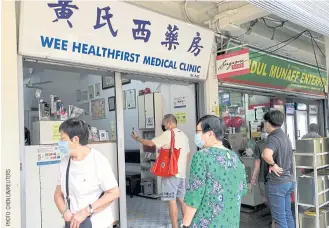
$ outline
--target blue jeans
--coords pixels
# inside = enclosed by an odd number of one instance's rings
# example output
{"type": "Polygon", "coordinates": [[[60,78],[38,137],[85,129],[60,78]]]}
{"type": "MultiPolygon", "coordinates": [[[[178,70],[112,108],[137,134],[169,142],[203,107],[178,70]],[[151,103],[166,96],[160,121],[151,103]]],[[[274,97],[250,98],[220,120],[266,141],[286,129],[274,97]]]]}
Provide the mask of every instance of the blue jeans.
{"type": "Polygon", "coordinates": [[[291,203],[291,193],[294,192],[295,188],[295,183],[293,182],[287,182],[289,183],[280,184],[276,184],[266,183],[266,194],[271,212],[272,216],[272,218],[275,222],[275,227],[278,228],[295,228],[295,224],[293,214],[292,216],[291,203]]]}

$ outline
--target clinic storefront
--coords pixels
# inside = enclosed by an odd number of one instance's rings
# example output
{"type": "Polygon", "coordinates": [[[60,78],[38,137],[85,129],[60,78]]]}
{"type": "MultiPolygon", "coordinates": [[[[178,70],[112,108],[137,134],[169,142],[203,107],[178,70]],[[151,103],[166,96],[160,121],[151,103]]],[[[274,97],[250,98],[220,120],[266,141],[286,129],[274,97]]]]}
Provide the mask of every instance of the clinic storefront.
{"type": "MultiPolygon", "coordinates": [[[[116,127],[117,131],[118,177],[121,193],[120,202],[120,227],[127,227],[126,210],[126,200],[125,189],[126,185],[125,172],[123,107],[122,96],[122,72],[132,72],[169,81],[177,80],[199,84],[205,84],[208,77],[208,67],[211,60],[214,35],[211,31],[151,12],[126,3],[118,2],[55,2],[22,2],[20,8],[20,20],[18,50],[18,74],[18,84],[20,85],[17,97],[20,109],[16,111],[20,117],[18,129],[24,129],[22,101],[22,73],[23,61],[43,62],[49,64],[71,66],[73,67],[115,72],[116,127]]],[[[10,169],[12,164],[19,164],[19,156],[13,163],[8,162],[4,167],[10,169]]],[[[25,171],[23,165],[21,174],[12,173],[13,179],[23,175],[25,171]]],[[[10,220],[16,219],[18,215],[17,209],[14,217],[12,214],[10,220]]],[[[16,135],[22,136],[22,131],[17,129],[16,135]]],[[[8,227],[18,227],[13,221],[8,227]]],[[[15,195],[19,196],[20,189],[16,189],[15,195]]],[[[19,150],[23,153],[24,147],[20,146],[19,150]]],[[[11,7],[11,17],[15,9],[11,7]]],[[[207,100],[201,94],[199,98],[207,100]]],[[[13,31],[12,38],[17,35],[13,31]]],[[[14,205],[21,205],[16,201],[14,205]]],[[[23,213],[21,217],[27,216],[23,213]]],[[[21,202],[27,199],[22,198],[21,202]]]]}

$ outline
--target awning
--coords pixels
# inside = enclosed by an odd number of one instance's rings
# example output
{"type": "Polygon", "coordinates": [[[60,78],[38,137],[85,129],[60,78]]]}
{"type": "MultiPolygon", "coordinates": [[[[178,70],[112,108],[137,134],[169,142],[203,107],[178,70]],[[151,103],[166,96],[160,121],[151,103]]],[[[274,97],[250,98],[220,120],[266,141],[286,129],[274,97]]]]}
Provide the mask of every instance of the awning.
{"type": "Polygon", "coordinates": [[[329,1],[306,0],[300,1],[278,0],[267,0],[263,1],[255,0],[247,0],[252,4],[267,11],[283,18],[287,20],[308,28],[325,35],[329,35],[329,13],[328,15],[329,7],[329,1]]]}

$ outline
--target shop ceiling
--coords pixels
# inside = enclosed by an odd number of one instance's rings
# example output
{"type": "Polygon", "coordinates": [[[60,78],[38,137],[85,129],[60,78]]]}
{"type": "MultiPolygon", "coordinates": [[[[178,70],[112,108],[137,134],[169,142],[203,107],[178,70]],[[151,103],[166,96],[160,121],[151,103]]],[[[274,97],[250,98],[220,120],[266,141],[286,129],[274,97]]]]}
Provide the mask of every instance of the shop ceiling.
{"type": "MultiPolygon", "coordinates": [[[[271,46],[297,35],[306,29],[309,29],[324,53],[324,37],[318,32],[314,32],[311,28],[318,28],[309,23],[302,23],[309,26],[308,28],[298,25],[297,21],[292,17],[282,17],[286,15],[278,11],[272,12],[277,14],[272,14],[270,10],[265,11],[266,8],[260,3],[275,1],[254,1],[250,0],[251,4],[246,1],[236,1],[221,0],[217,1],[130,1],[130,3],[172,17],[191,23],[194,23],[204,27],[209,27],[214,30],[223,33],[227,33],[232,36],[236,37],[243,42],[250,45],[255,46],[261,49],[271,46]],[[258,20],[252,27],[251,33],[247,36],[246,32],[254,20],[258,20]],[[282,28],[277,26],[283,21],[285,21],[282,28]],[[270,27],[277,27],[275,31],[270,27]]],[[[305,33],[285,47],[275,52],[277,54],[308,63],[316,65],[311,41],[309,34],[305,33]]],[[[316,50],[317,55],[320,66],[325,67],[325,59],[320,52],[316,50]]],[[[277,1],[280,2],[304,2],[302,1],[277,1]]],[[[321,27],[316,30],[322,32],[321,27]]],[[[310,14],[305,14],[307,18],[310,14]]],[[[329,24],[328,26],[328,35],[329,33],[329,24]]],[[[317,3],[320,1],[314,1],[317,3]]]]}

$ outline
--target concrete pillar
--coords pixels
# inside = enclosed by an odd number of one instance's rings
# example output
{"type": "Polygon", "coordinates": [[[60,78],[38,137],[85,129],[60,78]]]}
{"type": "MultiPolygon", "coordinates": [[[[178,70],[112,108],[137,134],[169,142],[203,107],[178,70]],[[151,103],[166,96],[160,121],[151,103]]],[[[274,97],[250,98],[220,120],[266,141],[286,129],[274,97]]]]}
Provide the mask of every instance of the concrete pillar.
{"type": "Polygon", "coordinates": [[[16,228],[21,227],[21,212],[20,189],[20,135],[19,114],[18,67],[16,18],[15,1],[2,1],[1,17],[2,51],[1,84],[1,180],[1,207],[2,211],[1,216],[1,222],[0,227],[9,227],[16,228]]]}
{"type": "MultiPolygon", "coordinates": [[[[329,78],[329,36],[325,36],[324,38],[325,44],[325,49],[326,61],[327,77],[327,82],[329,78]]],[[[329,99],[327,99],[327,103],[325,108],[325,112],[326,124],[327,136],[329,136],[329,128],[328,124],[329,120],[329,115],[328,111],[329,103],[329,99]]],[[[326,91],[328,94],[329,86],[329,82],[326,86],[326,91]]]]}
{"type": "Polygon", "coordinates": [[[210,59],[207,78],[203,85],[202,91],[204,95],[204,99],[203,103],[205,112],[204,114],[219,115],[219,108],[218,104],[219,100],[218,95],[218,81],[216,71],[216,61],[217,51],[216,53],[217,46],[215,42],[214,41],[213,50],[210,59]]]}

